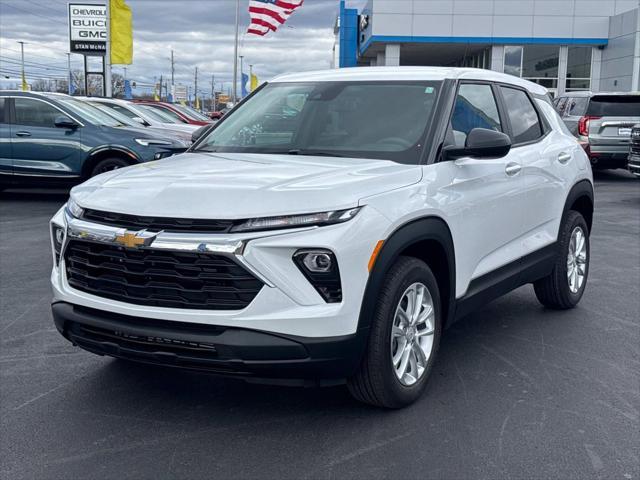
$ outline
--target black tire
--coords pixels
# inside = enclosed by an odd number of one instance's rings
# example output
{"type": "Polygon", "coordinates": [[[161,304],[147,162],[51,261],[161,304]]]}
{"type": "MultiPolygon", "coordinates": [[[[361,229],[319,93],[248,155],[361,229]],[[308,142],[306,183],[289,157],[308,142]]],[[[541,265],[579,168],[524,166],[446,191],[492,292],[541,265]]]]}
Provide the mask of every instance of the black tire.
{"type": "Polygon", "coordinates": [[[400,257],[387,274],[375,308],[367,347],[360,366],[356,374],[348,380],[347,386],[350,392],[357,400],[376,406],[388,408],[401,408],[414,402],[419,398],[426,386],[437,352],[441,334],[441,310],[438,284],[430,268],[421,260],[411,257],[400,257]],[[419,282],[426,286],[432,296],[435,318],[435,325],[432,351],[423,374],[414,385],[408,386],[402,384],[393,370],[390,340],[395,311],[406,289],[415,282],[419,282]]]}
{"type": "Polygon", "coordinates": [[[554,267],[550,274],[534,283],[534,290],[537,298],[544,307],[554,309],[569,309],[575,307],[583,295],[587,282],[589,270],[590,252],[589,229],[583,216],[575,211],[569,211],[561,226],[558,241],[558,252],[554,267]],[[569,248],[572,232],[577,228],[582,228],[586,244],[586,259],[584,281],[575,293],[571,291],[567,276],[567,259],[569,252],[569,248]]]}
{"type": "Polygon", "coordinates": [[[91,171],[89,176],[92,177],[105,172],[125,167],[131,164],[125,160],[121,158],[116,157],[112,157],[101,160],[95,165],[91,171]]]}

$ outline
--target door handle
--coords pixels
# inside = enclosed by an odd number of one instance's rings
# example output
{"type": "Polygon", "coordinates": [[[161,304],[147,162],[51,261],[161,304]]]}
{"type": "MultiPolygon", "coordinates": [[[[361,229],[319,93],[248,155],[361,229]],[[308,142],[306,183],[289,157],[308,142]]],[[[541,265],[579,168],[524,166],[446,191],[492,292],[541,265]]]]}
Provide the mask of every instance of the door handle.
{"type": "Polygon", "coordinates": [[[566,152],[561,152],[558,156],[557,158],[559,163],[563,164],[563,165],[567,163],[571,160],[572,157],[571,154],[570,154],[566,152]]]}
{"type": "Polygon", "coordinates": [[[18,131],[17,133],[16,131],[16,136],[23,137],[27,137],[31,136],[31,133],[27,131],[18,131]]]}
{"type": "Polygon", "coordinates": [[[505,171],[508,176],[514,176],[519,173],[522,169],[521,165],[517,163],[511,162],[511,163],[506,164],[505,171]]]}

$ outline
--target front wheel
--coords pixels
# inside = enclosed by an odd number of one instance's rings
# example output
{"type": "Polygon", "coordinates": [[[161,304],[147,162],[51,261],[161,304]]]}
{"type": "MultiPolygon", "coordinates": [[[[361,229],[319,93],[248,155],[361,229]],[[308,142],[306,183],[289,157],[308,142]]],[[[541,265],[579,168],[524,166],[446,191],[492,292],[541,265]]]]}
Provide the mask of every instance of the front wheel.
{"type": "Polygon", "coordinates": [[[400,408],[417,400],[425,388],[438,348],[441,332],[441,315],[439,291],[436,279],[427,264],[417,258],[401,257],[388,273],[378,299],[372,322],[368,346],[358,371],[348,382],[349,391],[357,400],[377,406],[389,408],[400,408]]]}
{"type": "Polygon", "coordinates": [[[98,162],[91,171],[90,178],[99,174],[125,167],[130,165],[126,160],[116,157],[104,159],[98,162]]]}
{"type": "Polygon", "coordinates": [[[589,231],[584,217],[576,211],[569,211],[561,227],[559,237],[558,253],[554,267],[550,274],[534,283],[535,293],[538,299],[545,307],[555,309],[567,309],[575,307],[582,297],[586,286],[589,269],[590,251],[589,231]]]}

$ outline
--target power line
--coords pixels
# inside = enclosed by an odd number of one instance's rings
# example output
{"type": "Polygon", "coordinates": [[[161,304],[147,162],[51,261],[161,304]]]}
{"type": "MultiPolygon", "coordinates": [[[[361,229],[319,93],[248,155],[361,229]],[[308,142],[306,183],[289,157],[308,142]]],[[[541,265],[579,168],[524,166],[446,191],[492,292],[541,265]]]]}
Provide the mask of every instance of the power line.
{"type": "MultiPolygon", "coordinates": [[[[65,67],[57,67],[49,65],[36,63],[34,62],[26,61],[23,63],[27,66],[35,68],[40,68],[48,70],[60,70],[65,71],[68,69],[65,67]]],[[[0,63],[5,62],[12,64],[20,65],[22,63],[19,60],[6,57],[4,59],[0,54],[0,63]]]]}
{"type": "Polygon", "coordinates": [[[63,25],[67,26],[67,23],[63,21],[57,20],[38,14],[34,12],[17,7],[15,5],[7,3],[3,3],[2,5],[7,6],[14,9],[22,12],[25,13],[36,16],[54,23],[65,24],[63,25]]]}
{"type": "Polygon", "coordinates": [[[60,10],[55,9],[45,5],[38,3],[33,0],[26,0],[27,2],[40,7],[51,11],[57,13],[61,13],[60,10]]]}

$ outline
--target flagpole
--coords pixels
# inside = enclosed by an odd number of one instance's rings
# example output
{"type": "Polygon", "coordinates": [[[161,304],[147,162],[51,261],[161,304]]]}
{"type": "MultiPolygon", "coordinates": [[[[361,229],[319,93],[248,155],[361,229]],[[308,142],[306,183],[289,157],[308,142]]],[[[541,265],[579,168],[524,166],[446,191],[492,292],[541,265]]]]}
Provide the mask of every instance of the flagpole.
{"type": "Polygon", "coordinates": [[[233,86],[233,98],[234,106],[237,101],[237,76],[238,72],[237,70],[238,48],[239,24],[239,7],[240,3],[239,0],[236,0],[235,26],[235,34],[234,53],[233,86]]]}

